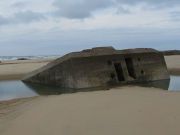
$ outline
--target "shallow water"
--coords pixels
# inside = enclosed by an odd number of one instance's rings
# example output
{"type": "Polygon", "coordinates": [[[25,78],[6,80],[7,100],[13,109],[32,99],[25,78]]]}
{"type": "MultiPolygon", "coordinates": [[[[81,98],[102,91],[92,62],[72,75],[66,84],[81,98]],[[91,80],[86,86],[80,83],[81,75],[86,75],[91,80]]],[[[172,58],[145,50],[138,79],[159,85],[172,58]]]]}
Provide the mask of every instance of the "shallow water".
{"type": "Polygon", "coordinates": [[[15,80],[11,81],[0,81],[0,101],[14,99],[18,98],[31,97],[38,96],[38,94],[22,82],[18,80],[15,80]]]}
{"type": "Polygon", "coordinates": [[[168,90],[171,91],[180,91],[180,76],[171,76],[170,84],[168,90]]]}
{"type": "MultiPolygon", "coordinates": [[[[55,95],[65,93],[70,93],[75,92],[74,90],[70,89],[60,89],[56,87],[50,87],[39,85],[34,84],[32,85],[28,85],[24,83],[23,82],[18,80],[13,80],[15,81],[0,81],[0,101],[14,99],[19,98],[32,97],[40,95],[55,95]]],[[[141,86],[150,87],[155,87],[171,91],[180,91],[180,76],[171,76],[171,80],[159,81],[149,83],[141,85],[141,86]]]]}
{"type": "Polygon", "coordinates": [[[172,76],[171,75],[170,80],[166,80],[158,81],[150,82],[143,84],[142,84],[139,86],[152,87],[159,88],[170,91],[179,91],[180,93],[180,76],[172,76]]]}

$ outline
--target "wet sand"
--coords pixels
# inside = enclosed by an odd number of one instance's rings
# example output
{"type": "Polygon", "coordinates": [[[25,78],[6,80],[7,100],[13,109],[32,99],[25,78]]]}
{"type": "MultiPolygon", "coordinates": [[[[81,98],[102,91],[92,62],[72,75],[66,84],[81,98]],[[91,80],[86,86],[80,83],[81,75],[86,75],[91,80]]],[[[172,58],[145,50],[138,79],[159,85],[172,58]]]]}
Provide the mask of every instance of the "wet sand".
{"type": "MultiPolygon", "coordinates": [[[[7,113],[6,117],[0,118],[0,135],[18,135],[22,134],[31,135],[85,135],[83,134],[92,135],[101,135],[99,134],[107,135],[111,134],[116,135],[122,134],[129,135],[150,135],[154,134],[163,135],[179,135],[180,131],[179,124],[180,126],[180,110],[179,106],[180,100],[180,92],[171,92],[159,89],[127,86],[127,87],[115,88],[108,91],[82,92],[71,94],[65,94],[57,96],[39,97],[29,101],[15,105],[13,111],[7,113]]],[[[180,73],[180,56],[167,56],[166,59],[168,67],[171,73],[178,74],[180,73]]],[[[48,62],[37,64],[39,68],[42,64],[46,64],[48,62]]],[[[33,69],[29,68],[26,72],[28,72],[33,69]]],[[[34,63],[28,63],[33,67],[34,63]]],[[[21,66],[25,65],[22,62],[21,66]]],[[[1,71],[1,64],[0,69],[1,71]]]]}

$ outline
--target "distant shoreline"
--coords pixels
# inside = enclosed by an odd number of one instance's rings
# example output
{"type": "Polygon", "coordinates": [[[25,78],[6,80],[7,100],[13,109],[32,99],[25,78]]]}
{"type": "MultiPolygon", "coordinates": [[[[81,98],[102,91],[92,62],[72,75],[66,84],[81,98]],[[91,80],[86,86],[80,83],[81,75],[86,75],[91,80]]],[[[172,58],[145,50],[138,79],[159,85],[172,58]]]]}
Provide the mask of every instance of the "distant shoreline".
{"type": "Polygon", "coordinates": [[[41,55],[43,56],[40,55],[38,56],[0,56],[0,61],[2,62],[13,61],[17,61],[15,60],[20,61],[30,60],[45,59],[55,59],[61,56],[59,55],[46,55],[48,56],[44,55],[45,56],[41,55]]]}
{"type": "MultiPolygon", "coordinates": [[[[10,61],[17,61],[15,60],[20,61],[30,60],[45,59],[55,59],[61,57],[61,55],[41,55],[37,56],[0,56],[0,61],[2,62],[4,62],[7,61],[5,62],[10,61]]],[[[162,52],[164,56],[179,55],[180,55],[180,50],[167,50],[163,51],[159,51],[162,52]]]]}
{"type": "Polygon", "coordinates": [[[180,55],[180,50],[167,50],[165,51],[161,51],[165,57],[166,56],[179,55],[180,55]]]}

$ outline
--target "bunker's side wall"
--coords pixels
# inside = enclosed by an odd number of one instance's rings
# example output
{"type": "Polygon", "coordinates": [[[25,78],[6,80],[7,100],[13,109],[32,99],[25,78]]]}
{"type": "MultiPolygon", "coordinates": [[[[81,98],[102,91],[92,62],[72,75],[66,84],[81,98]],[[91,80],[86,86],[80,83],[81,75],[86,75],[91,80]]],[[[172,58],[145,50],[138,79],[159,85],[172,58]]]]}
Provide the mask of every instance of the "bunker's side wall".
{"type": "Polygon", "coordinates": [[[35,75],[34,76],[24,80],[26,82],[42,84],[48,85],[59,86],[63,88],[74,88],[74,82],[72,70],[71,60],[66,60],[68,61],[65,61],[60,64],[48,69],[49,70],[46,70],[35,75]]]}

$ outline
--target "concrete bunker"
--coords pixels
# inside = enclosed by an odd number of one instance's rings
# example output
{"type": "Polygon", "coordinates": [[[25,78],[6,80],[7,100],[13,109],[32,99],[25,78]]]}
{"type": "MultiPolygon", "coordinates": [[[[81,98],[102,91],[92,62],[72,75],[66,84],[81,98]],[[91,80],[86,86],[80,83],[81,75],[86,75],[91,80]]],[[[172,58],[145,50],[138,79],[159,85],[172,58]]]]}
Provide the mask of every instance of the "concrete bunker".
{"type": "Polygon", "coordinates": [[[168,74],[167,68],[163,54],[157,50],[144,48],[135,49],[117,50],[112,47],[97,47],[99,48],[94,48],[77,52],[70,53],[60,58],[59,58],[43,67],[27,75],[23,80],[25,82],[35,83],[42,84],[57,86],[64,88],[78,89],[91,88],[109,88],[118,85],[133,83],[140,83],[161,80],[165,80],[170,79],[169,72],[168,74]]]}

